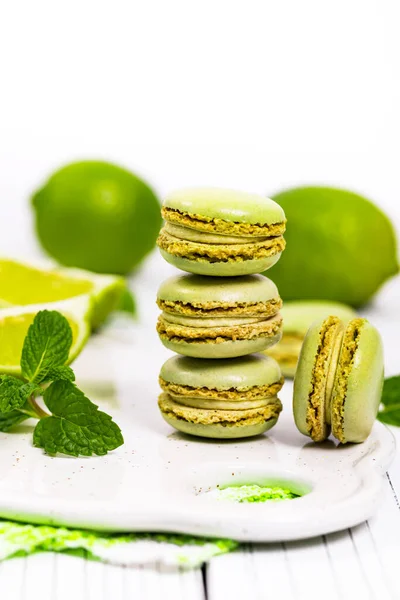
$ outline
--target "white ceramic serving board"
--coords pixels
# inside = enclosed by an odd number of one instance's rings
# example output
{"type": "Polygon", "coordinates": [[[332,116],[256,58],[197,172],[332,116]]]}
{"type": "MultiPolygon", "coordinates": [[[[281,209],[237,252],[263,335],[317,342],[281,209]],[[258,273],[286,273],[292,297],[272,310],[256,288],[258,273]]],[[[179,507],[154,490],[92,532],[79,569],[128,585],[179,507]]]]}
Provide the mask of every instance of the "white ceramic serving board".
{"type": "Polygon", "coordinates": [[[145,327],[125,331],[108,329],[102,338],[95,337],[76,364],[79,379],[87,394],[112,414],[123,430],[125,445],[107,456],[90,458],[49,457],[31,446],[32,428],[28,421],[15,434],[0,434],[0,515],[9,518],[115,531],[162,531],[226,537],[238,540],[267,542],[299,539],[332,532],[358,524],[371,516],[379,504],[383,474],[395,453],[394,437],[385,426],[377,422],[370,437],[364,444],[338,447],[331,441],[316,445],[296,431],[291,414],[291,384],[287,382],[281,396],[285,407],[277,426],[268,434],[255,439],[219,442],[187,437],[172,430],[160,417],[157,406],[159,367],[170,354],[162,348],[154,334],[145,327]],[[284,483],[310,492],[298,499],[257,504],[242,504],[216,499],[212,492],[217,486],[269,482],[284,483]]]}

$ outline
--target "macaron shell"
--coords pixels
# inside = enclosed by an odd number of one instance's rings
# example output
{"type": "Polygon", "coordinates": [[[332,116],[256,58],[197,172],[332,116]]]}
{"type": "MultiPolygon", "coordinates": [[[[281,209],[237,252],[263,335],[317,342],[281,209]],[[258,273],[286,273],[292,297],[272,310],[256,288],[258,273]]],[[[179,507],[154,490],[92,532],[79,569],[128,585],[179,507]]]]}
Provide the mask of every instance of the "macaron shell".
{"type": "Polygon", "coordinates": [[[335,315],[346,323],[351,319],[355,318],[357,314],[352,308],[344,304],[334,302],[322,301],[290,301],[285,303],[282,311],[282,315],[284,319],[284,333],[297,335],[304,337],[312,323],[317,320],[323,319],[331,315],[335,315]]]}
{"type": "MultiPolygon", "coordinates": [[[[281,341],[275,345],[268,349],[266,353],[277,361],[281,367],[282,373],[285,377],[293,378],[295,374],[298,361],[302,346],[303,338],[293,335],[283,333],[281,341]]],[[[285,328],[285,321],[282,326],[285,328]]]]}
{"type": "Polygon", "coordinates": [[[173,356],[164,363],[161,369],[160,375],[165,381],[185,386],[189,385],[194,388],[204,388],[222,390],[238,389],[243,390],[258,386],[270,385],[281,380],[281,371],[277,362],[271,358],[260,354],[255,354],[236,358],[216,361],[204,359],[199,359],[181,356],[173,356]]]}
{"type": "Polygon", "coordinates": [[[160,338],[164,346],[174,352],[190,357],[205,359],[221,359],[245,356],[245,355],[263,351],[277,343],[281,338],[281,331],[275,335],[270,337],[259,337],[251,339],[235,340],[217,343],[201,343],[169,340],[163,337],[160,338]]]}
{"type": "MultiPolygon", "coordinates": [[[[366,320],[362,327],[354,357],[354,361],[347,380],[347,390],[344,402],[344,414],[342,434],[344,442],[363,442],[370,433],[376,417],[381,399],[384,373],[383,348],[382,341],[379,333],[375,327],[366,320]]],[[[333,412],[332,417],[333,434],[337,435],[338,424],[333,412]]],[[[335,390],[332,400],[332,407],[335,402],[335,390]]]]}
{"type": "Polygon", "coordinates": [[[282,360],[279,362],[283,376],[287,379],[293,379],[295,376],[297,365],[297,358],[296,356],[296,361],[293,361],[293,359],[282,360]]]}
{"type": "Polygon", "coordinates": [[[312,376],[320,338],[321,321],[319,320],[310,327],[306,335],[302,346],[294,379],[293,402],[293,414],[296,425],[300,432],[308,436],[309,434],[307,426],[307,414],[309,399],[312,389],[312,376]]]}
{"type": "Polygon", "coordinates": [[[161,284],[157,295],[158,299],[173,302],[177,301],[190,304],[206,304],[210,302],[216,303],[218,302],[227,304],[264,302],[279,298],[279,292],[273,281],[261,275],[248,275],[240,278],[234,277],[209,278],[198,275],[180,275],[168,279],[161,284]]]}
{"type": "Polygon", "coordinates": [[[218,424],[212,424],[208,425],[192,423],[167,415],[161,411],[163,418],[170,426],[183,433],[195,436],[218,439],[236,439],[248,437],[252,437],[263,434],[274,426],[277,422],[277,418],[270,419],[259,423],[253,423],[246,425],[246,421],[239,425],[226,426],[218,424]]]}
{"type": "Polygon", "coordinates": [[[274,201],[264,196],[231,190],[216,188],[194,188],[179,190],[168,195],[163,204],[164,207],[171,208],[183,212],[210,218],[236,222],[256,224],[272,224],[286,221],[283,209],[274,201]]]}
{"type": "Polygon", "coordinates": [[[164,259],[171,264],[181,270],[191,273],[214,277],[231,277],[254,274],[257,274],[267,270],[277,263],[281,255],[281,252],[259,259],[253,259],[237,261],[217,262],[208,261],[204,259],[200,260],[191,260],[173,255],[160,248],[160,252],[164,259]]]}

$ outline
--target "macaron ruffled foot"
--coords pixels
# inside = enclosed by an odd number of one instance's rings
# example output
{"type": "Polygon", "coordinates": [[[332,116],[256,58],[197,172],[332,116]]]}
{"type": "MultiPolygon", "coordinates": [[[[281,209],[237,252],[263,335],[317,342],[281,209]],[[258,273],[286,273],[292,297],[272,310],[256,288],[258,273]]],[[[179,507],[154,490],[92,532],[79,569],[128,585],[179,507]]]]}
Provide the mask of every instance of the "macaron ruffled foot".
{"type": "Polygon", "coordinates": [[[369,436],[379,408],[383,382],[383,349],[379,333],[366,319],[358,318],[350,320],[346,325],[337,317],[331,316],[325,319],[317,321],[311,326],[305,338],[301,351],[294,382],[293,407],[295,421],[299,431],[318,442],[325,440],[331,432],[341,443],[354,442],[362,442],[369,436]]]}
{"type": "Polygon", "coordinates": [[[260,355],[252,355],[244,357],[215,361],[176,356],[168,360],[162,367],[160,375],[160,385],[163,391],[159,399],[159,407],[162,415],[166,422],[179,431],[196,436],[223,439],[243,438],[261,434],[270,429],[276,422],[283,407],[277,396],[283,384],[283,379],[278,365],[273,359],[260,355]]]}
{"type": "Polygon", "coordinates": [[[168,196],[163,204],[162,215],[166,223],[161,231],[157,243],[164,258],[179,269],[193,273],[211,276],[234,276],[258,273],[268,269],[277,262],[285,246],[284,235],[286,221],[284,212],[278,204],[266,197],[234,191],[215,188],[201,188],[178,191],[168,196]]]}

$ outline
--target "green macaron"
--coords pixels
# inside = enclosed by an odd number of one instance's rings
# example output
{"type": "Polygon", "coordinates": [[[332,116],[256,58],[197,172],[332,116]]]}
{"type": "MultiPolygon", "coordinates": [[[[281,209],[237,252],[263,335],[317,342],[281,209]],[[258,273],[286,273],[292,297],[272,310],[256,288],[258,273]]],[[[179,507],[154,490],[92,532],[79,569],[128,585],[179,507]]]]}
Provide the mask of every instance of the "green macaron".
{"type": "Polygon", "coordinates": [[[273,266],[279,258],[285,246],[283,236],[286,221],[284,211],[278,204],[266,197],[229,190],[214,188],[200,188],[177,191],[168,196],[163,203],[162,214],[165,224],[161,231],[157,242],[163,257],[169,262],[180,269],[192,273],[211,276],[235,276],[259,273],[273,266]]]}
{"type": "Polygon", "coordinates": [[[282,407],[277,395],[283,384],[283,380],[279,366],[274,360],[265,356],[256,354],[243,357],[217,361],[177,356],[170,358],[162,367],[159,380],[163,392],[159,398],[159,408],[164,419],[173,427],[181,432],[197,436],[222,439],[227,438],[240,438],[258,435],[270,429],[276,422],[282,407]]]}
{"type": "Polygon", "coordinates": [[[168,279],[160,286],[157,297],[157,302],[162,311],[157,324],[158,333],[163,344],[172,351],[191,357],[220,359],[240,356],[264,350],[280,340],[282,329],[282,319],[279,311],[282,304],[278,291],[274,283],[266,277],[258,275],[251,275],[239,277],[206,277],[198,275],[183,275],[168,279]]]}
{"type": "Polygon", "coordinates": [[[299,430],[317,442],[325,440],[332,430],[333,435],[342,443],[364,441],[369,435],[376,417],[379,407],[383,382],[383,350],[380,336],[376,328],[365,319],[359,318],[350,320],[346,325],[337,317],[331,316],[325,319],[317,321],[311,326],[305,338],[300,355],[294,382],[293,405],[294,419],[299,430]]]}
{"type": "Polygon", "coordinates": [[[309,328],[314,321],[323,319],[331,315],[335,315],[346,322],[356,317],[357,313],[350,307],[344,304],[334,302],[314,300],[315,301],[293,301],[285,302],[281,311],[281,315],[283,319],[283,333],[281,341],[276,345],[267,350],[267,354],[279,362],[282,372],[285,377],[294,377],[299,356],[303,340],[309,328]]]}

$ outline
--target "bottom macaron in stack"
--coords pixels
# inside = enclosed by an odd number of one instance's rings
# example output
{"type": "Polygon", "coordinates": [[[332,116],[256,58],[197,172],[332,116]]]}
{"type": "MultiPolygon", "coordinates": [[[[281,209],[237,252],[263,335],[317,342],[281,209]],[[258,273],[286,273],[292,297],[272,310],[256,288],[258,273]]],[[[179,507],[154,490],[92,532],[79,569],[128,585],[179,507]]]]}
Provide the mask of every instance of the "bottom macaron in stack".
{"type": "Polygon", "coordinates": [[[275,425],[282,407],[277,395],[284,383],[279,366],[274,360],[262,355],[256,354],[237,358],[214,360],[175,356],[169,359],[162,367],[159,381],[163,392],[159,398],[159,408],[164,419],[174,428],[185,433],[203,437],[218,438],[239,438],[253,436],[263,433],[275,425]]]}

